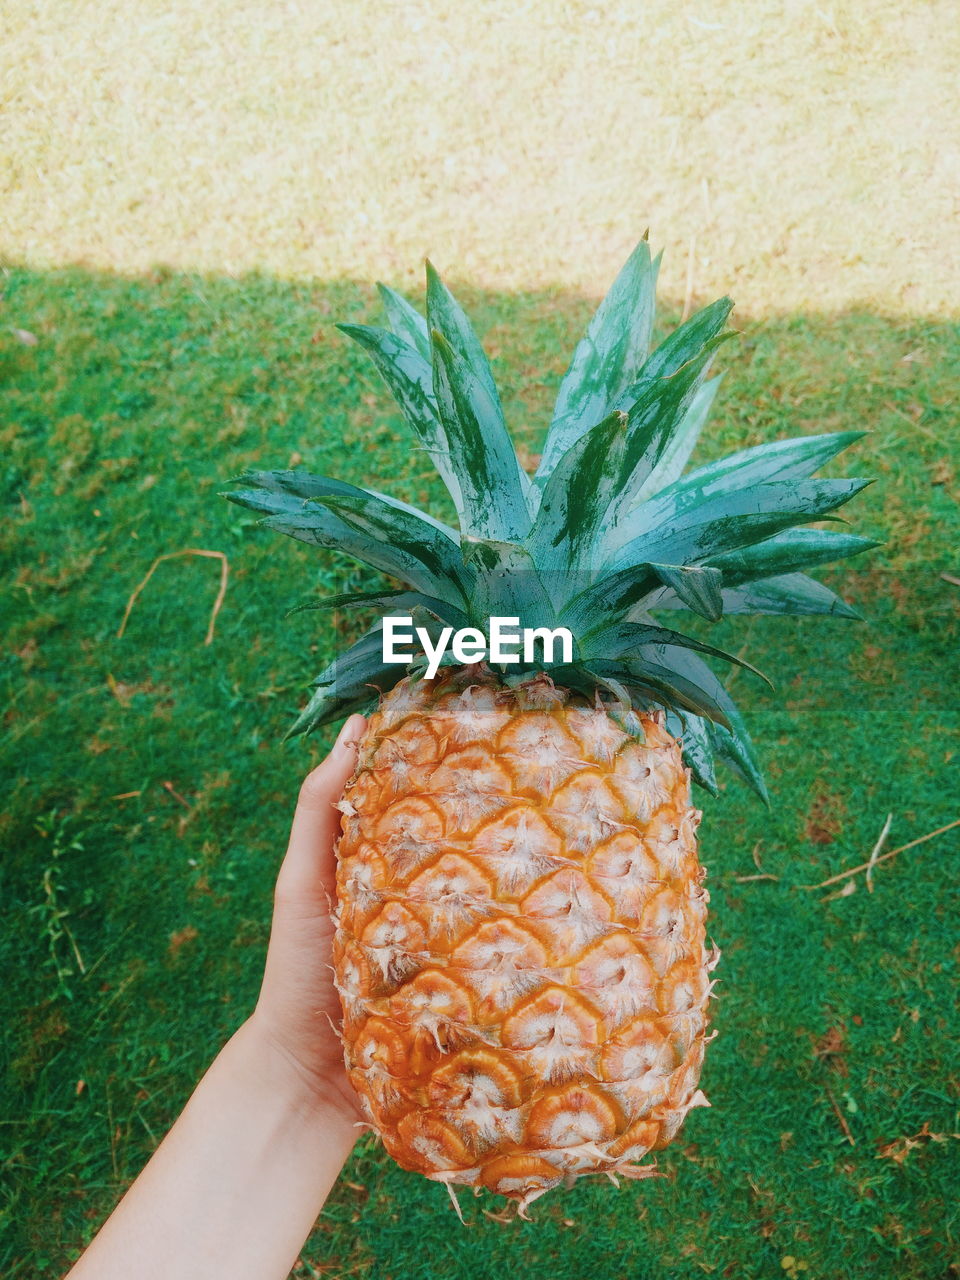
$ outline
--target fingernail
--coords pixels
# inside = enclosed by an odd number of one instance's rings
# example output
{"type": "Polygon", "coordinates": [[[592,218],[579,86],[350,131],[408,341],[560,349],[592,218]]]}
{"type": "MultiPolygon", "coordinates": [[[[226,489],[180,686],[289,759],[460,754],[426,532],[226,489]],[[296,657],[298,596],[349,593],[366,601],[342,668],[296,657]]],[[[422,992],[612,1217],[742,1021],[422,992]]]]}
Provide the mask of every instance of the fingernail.
{"type": "Polygon", "coordinates": [[[366,722],[363,716],[355,713],[348,718],[340,730],[335,743],[335,749],[339,751],[343,749],[356,750],[359,740],[364,730],[366,722]]]}

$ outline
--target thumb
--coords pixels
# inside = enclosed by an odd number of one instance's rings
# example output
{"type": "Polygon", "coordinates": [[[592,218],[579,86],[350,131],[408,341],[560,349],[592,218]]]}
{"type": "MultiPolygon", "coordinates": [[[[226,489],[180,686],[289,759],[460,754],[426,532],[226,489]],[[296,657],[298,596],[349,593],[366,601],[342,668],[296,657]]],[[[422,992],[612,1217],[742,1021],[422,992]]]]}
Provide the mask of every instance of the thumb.
{"type": "Polygon", "coordinates": [[[301,786],[287,851],[278,880],[278,892],[298,897],[328,892],[334,883],[334,845],[340,832],[340,812],[335,808],[346,782],[356,769],[358,745],[366,726],[365,717],[354,713],[344,724],[330,753],[307,777],[301,786]]]}

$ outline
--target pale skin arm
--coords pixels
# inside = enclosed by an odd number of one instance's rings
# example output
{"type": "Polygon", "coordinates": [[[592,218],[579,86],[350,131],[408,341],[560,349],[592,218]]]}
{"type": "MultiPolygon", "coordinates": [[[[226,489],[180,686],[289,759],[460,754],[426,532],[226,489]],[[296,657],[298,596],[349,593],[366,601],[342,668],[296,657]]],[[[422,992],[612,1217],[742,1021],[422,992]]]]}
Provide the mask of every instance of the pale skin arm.
{"type": "Polygon", "coordinates": [[[356,744],[365,726],[362,716],[350,717],[329,756],[303,783],[276,889],[271,937],[262,988],[255,1011],[219,1053],[168,1135],[70,1274],[73,1280],[285,1280],[360,1131],[361,1114],[344,1070],[341,1046],[331,1026],[341,1015],[330,968],[333,927],[328,908],[334,892],[334,845],[340,818],[334,805],[356,763],[356,744]]]}

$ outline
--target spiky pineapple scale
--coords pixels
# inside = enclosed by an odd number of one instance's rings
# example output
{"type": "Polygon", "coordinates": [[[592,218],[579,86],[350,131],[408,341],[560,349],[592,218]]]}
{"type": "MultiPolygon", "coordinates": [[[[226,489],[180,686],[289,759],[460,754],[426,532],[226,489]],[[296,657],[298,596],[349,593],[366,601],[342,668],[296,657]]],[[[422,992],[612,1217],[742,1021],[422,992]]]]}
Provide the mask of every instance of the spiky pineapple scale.
{"type": "Polygon", "coordinates": [[[705,1099],[698,1089],[713,958],[705,946],[706,895],[695,835],[700,815],[690,804],[689,773],[659,714],[642,714],[619,725],[604,706],[563,690],[544,677],[511,691],[484,669],[464,668],[431,681],[405,680],[384,697],[361,746],[359,769],[345,792],[338,856],[338,910],[335,961],[348,1072],[369,1118],[398,1164],[448,1184],[483,1187],[526,1204],[564,1179],[590,1173],[646,1175],[634,1162],[672,1139],[689,1109],[705,1099]]]}

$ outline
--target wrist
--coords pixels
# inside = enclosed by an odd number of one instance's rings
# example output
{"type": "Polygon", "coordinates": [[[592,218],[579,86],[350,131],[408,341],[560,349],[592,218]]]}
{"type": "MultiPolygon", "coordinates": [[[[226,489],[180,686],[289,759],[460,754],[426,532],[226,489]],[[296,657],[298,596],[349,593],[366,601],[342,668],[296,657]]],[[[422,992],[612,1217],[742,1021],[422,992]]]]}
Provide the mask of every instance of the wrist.
{"type": "Polygon", "coordinates": [[[272,1029],[267,1018],[256,1009],[230,1041],[225,1051],[235,1057],[238,1070],[242,1071],[257,1092],[308,1121],[314,1118],[321,1122],[328,1133],[331,1122],[341,1129],[352,1145],[359,1133],[358,1122],[363,1120],[356,1102],[347,1085],[308,1068],[290,1051],[272,1029]]]}

